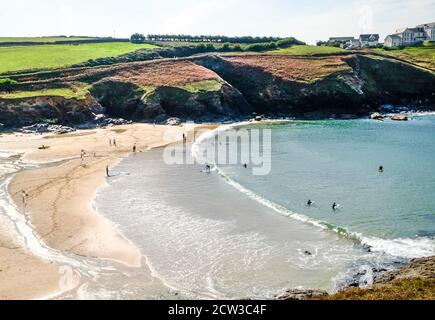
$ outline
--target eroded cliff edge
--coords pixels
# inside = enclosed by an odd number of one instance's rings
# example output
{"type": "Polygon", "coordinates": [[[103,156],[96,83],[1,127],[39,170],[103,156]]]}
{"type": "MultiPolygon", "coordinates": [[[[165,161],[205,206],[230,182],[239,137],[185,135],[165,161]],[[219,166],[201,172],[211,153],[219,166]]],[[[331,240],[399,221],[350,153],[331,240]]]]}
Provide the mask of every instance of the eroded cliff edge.
{"type": "Polygon", "coordinates": [[[119,64],[114,66],[66,69],[8,76],[14,83],[0,89],[0,123],[7,127],[17,127],[47,121],[70,125],[83,124],[94,120],[97,115],[103,115],[136,121],[161,122],[171,117],[199,122],[224,121],[236,121],[255,113],[274,117],[281,116],[308,118],[319,118],[336,117],[340,118],[359,117],[381,109],[383,105],[393,105],[422,110],[435,110],[435,73],[403,62],[368,54],[333,55],[317,57],[256,54],[222,55],[207,54],[180,59],[163,59],[152,61],[119,64]]]}

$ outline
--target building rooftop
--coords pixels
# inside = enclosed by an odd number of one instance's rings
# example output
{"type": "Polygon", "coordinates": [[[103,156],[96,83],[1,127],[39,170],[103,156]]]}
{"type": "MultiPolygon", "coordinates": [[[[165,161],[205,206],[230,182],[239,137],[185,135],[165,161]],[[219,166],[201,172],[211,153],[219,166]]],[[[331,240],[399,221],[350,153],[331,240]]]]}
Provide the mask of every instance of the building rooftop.
{"type": "Polygon", "coordinates": [[[361,34],[360,36],[360,40],[363,41],[378,41],[379,39],[379,34],[361,34]]]}

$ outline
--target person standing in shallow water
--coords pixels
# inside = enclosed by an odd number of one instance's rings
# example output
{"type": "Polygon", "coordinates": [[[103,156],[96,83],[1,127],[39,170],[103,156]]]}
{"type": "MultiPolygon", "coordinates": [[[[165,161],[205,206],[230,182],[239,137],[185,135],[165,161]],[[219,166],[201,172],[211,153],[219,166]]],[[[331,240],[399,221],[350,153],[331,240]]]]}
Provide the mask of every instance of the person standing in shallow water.
{"type": "Polygon", "coordinates": [[[107,164],[106,167],[106,176],[109,177],[110,177],[109,172],[109,168],[107,164]]]}
{"type": "Polygon", "coordinates": [[[136,144],[134,144],[133,148],[133,152],[136,153],[136,144]]]}

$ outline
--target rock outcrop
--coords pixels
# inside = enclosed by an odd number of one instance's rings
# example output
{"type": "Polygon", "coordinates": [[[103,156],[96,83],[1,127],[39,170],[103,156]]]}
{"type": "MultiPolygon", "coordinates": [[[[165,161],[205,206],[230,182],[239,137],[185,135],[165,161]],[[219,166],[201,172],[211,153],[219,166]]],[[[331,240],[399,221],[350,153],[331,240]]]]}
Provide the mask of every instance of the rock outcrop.
{"type": "MultiPolygon", "coordinates": [[[[311,119],[330,118],[350,119],[368,115],[374,112],[383,112],[384,105],[390,105],[422,110],[435,110],[435,73],[405,63],[368,55],[348,54],[317,57],[298,57],[256,54],[258,55],[204,55],[187,58],[119,64],[111,66],[91,68],[74,68],[11,76],[16,83],[9,89],[13,92],[49,91],[49,89],[63,87],[84,90],[86,98],[68,98],[51,96],[13,99],[3,98],[0,91],[0,122],[6,127],[20,127],[42,122],[70,125],[92,122],[96,115],[102,114],[108,118],[121,118],[127,120],[165,123],[171,117],[199,122],[234,121],[245,119],[254,113],[268,117],[286,116],[311,119]]],[[[377,114],[375,119],[381,119],[377,114]]],[[[406,120],[396,118],[392,120],[406,120]]]]}
{"type": "Polygon", "coordinates": [[[92,120],[95,114],[102,113],[103,109],[99,103],[91,96],[88,96],[85,100],[68,99],[61,97],[42,97],[15,99],[0,99],[0,123],[7,127],[17,127],[28,126],[37,123],[46,121],[69,125],[74,125],[83,123],[92,120]]]}
{"type": "Polygon", "coordinates": [[[385,284],[396,280],[416,278],[420,278],[435,279],[435,256],[431,256],[433,257],[428,257],[415,259],[411,260],[410,263],[400,268],[386,273],[376,278],[374,282],[376,284],[385,284]]]}

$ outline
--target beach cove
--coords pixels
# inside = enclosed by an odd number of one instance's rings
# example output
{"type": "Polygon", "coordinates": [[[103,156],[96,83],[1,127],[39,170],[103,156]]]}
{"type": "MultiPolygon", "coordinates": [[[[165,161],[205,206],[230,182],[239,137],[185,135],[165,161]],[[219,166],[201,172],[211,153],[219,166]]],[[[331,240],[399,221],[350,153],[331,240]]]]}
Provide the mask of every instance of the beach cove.
{"type": "MultiPolygon", "coordinates": [[[[7,203],[8,199],[3,199],[9,213],[1,216],[2,230],[0,241],[1,258],[0,263],[0,295],[6,299],[37,298],[49,297],[63,291],[68,291],[76,287],[79,271],[74,271],[72,279],[61,291],[58,284],[62,282],[62,266],[74,261],[72,267],[80,269],[80,263],[75,261],[77,257],[111,261],[129,267],[140,267],[143,263],[140,251],[126,238],[118,232],[112,222],[95,212],[91,205],[97,189],[106,183],[105,166],[111,168],[132,152],[132,146],[136,144],[137,152],[166,145],[172,141],[165,140],[164,133],[167,127],[141,124],[109,128],[81,131],[63,135],[25,135],[18,133],[1,135],[0,148],[5,154],[5,162],[9,164],[16,163],[16,168],[5,173],[4,184],[9,194],[3,194],[14,203],[7,203]],[[117,139],[117,146],[109,146],[109,139],[117,139]],[[22,189],[27,193],[25,209],[22,197],[22,189]],[[81,157],[82,148],[86,153],[82,161],[81,157]],[[73,257],[63,257],[63,252],[73,257]],[[43,145],[49,148],[40,149],[43,145]],[[27,235],[20,234],[25,231],[27,235]]],[[[174,141],[181,139],[181,126],[178,138],[173,134],[174,141]]]]}
{"type": "MultiPolygon", "coordinates": [[[[335,221],[315,214],[321,214],[320,208],[312,208],[313,212],[297,202],[298,193],[293,191],[288,203],[281,201],[279,192],[267,193],[275,187],[264,177],[253,177],[241,166],[214,166],[208,175],[199,164],[167,165],[163,160],[163,149],[157,148],[180,140],[184,128],[135,124],[101,129],[81,131],[59,136],[10,134],[2,136],[1,150],[7,155],[3,162],[17,166],[4,176],[4,186],[15,204],[6,215],[1,215],[1,278],[3,298],[108,299],[196,299],[272,298],[290,288],[303,290],[318,289],[335,292],[355,280],[355,275],[370,270],[393,270],[411,258],[432,255],[433,249],[429,225],[419,239],[401,238],[393,234],[393,239],[362,235],[344,220],[335,221]],[[23,209],[22,189],[29,194],[23,209]],[[110,168],[110,178],[106,181],[105,166],[110,168]],[[65,276],[71,268],[71,279],[65,283],[65,276]],[[168,128],[173,132],[169,141],[165,133],[168,128]],[[87,151],[84,160],[80,155],[80,149],[87,151]],[[137,153],[132,154],[132,146],[136,144],[137,153]],[[44,150],[37,149],[42,145],[50,146],[44,150]],[[400,254],[406,251],[411,255],[400,254]]],[[[277,124],[266,123],[247,126],[271,128],[278,148],[274,148],[273,158],[283,156],[282,139],[291,131],[294,136],[292,150],[297,150],[299,133],[321,130],[364,128],[364,120],[293,122],[277,124]]],[[[204,144],[212,143],[213,131],[186,143],[173,145],[181,152],[189,153],[204,144]]],[[[409,122],[417,128],[428,124],[423,121],[409,122]]],[[[287,158],[292,163],[307,152],[298,152],[295,159],[287,158]]],[[[348,204],[340,210],[347,212],[348,204]]],[[[281,182],[281,189],[289,188],[281,182]]],[[[283,172],[282,165],[274,163],[283,172]]],[[[211,130],[217,126],[205,126],[211,130]]]]}

